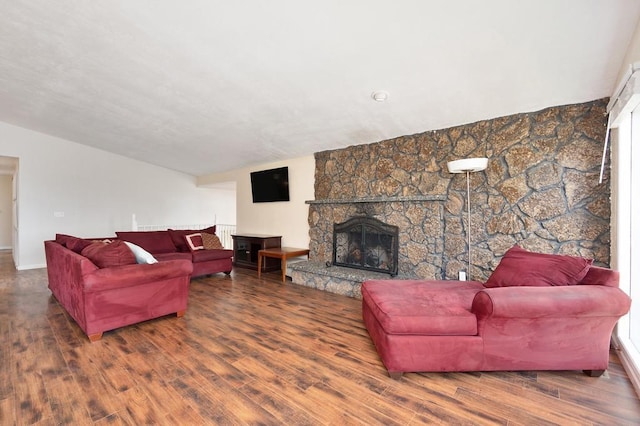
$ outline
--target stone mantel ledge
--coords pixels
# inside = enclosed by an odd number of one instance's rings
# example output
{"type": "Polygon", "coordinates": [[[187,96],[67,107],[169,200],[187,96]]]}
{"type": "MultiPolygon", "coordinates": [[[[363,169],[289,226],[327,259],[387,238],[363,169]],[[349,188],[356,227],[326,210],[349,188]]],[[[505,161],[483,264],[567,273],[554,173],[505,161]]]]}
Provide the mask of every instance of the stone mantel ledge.
{"type": "Polygon", "coordinates": [[[307,204],[343,204],[366,203],[376,203],[399,202],[413,202],[436,201],[446,201],[446,195],[417,195],[413,196],[380,197],[365,197],[341,199],[333,199],[311,200],[304,201],[307,204]]]}

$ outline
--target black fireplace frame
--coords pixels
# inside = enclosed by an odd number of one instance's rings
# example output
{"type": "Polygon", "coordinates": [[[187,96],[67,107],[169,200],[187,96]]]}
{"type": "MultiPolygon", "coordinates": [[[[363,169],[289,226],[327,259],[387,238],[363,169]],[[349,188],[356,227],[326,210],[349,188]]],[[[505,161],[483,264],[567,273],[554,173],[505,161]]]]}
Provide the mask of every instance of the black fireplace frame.
{"type": "Polygon", "coordinates": [[[399,228],[393,225],[387,224],[377,219],[370,217],[361,217],[355,216],[342,223],[334,223],[333,238],[333,265],[386,273],[390,274],[393,277],[397,275],[398,271],[399,233],[399,228]],[[360,232],[361,252],[367,252],[367,232],[385,236],[391,240],[389,246],[391,252],[387,254],[392,258],[388,268],[380,268],[366,264],[366,255],[362,257],[360,263],[350,262],[342,262],[337,260],[338,238],[338,234],[345,233],[356,234],[360,232]]]}

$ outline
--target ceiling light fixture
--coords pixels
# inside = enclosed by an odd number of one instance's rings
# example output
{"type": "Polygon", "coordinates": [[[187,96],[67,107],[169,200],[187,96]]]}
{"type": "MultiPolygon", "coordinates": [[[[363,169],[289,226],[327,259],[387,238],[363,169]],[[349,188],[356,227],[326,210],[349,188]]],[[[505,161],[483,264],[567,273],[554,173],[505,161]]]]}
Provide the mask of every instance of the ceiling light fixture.
{"type": "Polygon", "coordinates": [[[387,100],[389,94],[387,92],[383,91],[374,91],[371,96],[375,101],[379,102],[383,102],[387,100]]]}

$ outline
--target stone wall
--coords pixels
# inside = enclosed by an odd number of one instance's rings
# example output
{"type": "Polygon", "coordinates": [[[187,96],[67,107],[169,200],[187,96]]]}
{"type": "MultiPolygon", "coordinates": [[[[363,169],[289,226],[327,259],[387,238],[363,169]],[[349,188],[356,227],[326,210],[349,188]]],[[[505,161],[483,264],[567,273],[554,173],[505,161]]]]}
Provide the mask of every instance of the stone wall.
{"type": "Polygon", "coordinates": [[[309,209],[310,239],[310,259],[323,262],[331,260],[333,224],[344,221],[354,215],[368,215],[400,228],[399,276],[437,279],[456,278],[458,270],[467,270],[466,180],[464,174],[448,174],[446,163],[451,160],[472,157],[489,157],[489,165],[486,171],[471,174],[472,248],[472,278],[485,281],[506,251],[515,244],[532,251],[578,255],[594,259],[595,264],[608,265],[610,234],[610,190],[607,170],[603,184],[597,184],[606,124],[606,99],[582,104],[556,107],[533,113],[520,114],[343,149],[316,153],[315,198],[309,209]]]}

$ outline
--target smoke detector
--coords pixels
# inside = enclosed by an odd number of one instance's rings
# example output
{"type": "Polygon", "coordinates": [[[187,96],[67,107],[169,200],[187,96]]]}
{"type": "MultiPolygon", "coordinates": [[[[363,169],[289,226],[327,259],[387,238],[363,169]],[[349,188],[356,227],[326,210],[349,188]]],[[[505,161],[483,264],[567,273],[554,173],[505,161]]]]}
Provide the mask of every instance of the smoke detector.
{"type": "Polygon", "coordinates": [[[373,99],[378,102],[383,102],[387,100],[389,94],[385,91],[374,91],[371,96],[372,98],[373,99]]]}

